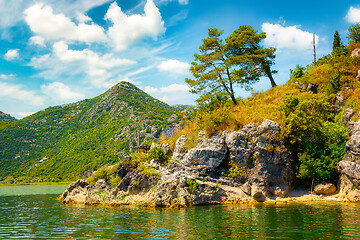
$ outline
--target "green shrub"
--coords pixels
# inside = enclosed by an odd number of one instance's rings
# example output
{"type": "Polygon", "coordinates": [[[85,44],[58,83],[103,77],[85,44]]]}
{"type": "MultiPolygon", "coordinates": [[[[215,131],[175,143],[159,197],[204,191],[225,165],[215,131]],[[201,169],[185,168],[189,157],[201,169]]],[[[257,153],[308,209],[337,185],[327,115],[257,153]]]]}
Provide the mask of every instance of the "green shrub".
{"type": "Polygon", "coordinates": [[[137,168],[139,171],[139,172],[148,176],[158,176],[159,178],[160,174],[156,169],[155,169],[143,163],[140,163],[137,168]]]}
{"type": "Polygon", "coordinates": [[[229,171],[229,172],[228,176],[234,179],[236,179],[243,176],[246,172],[246,171],[245,167],[232,166],[229,171]]]}
{"type": "Polygon", "coordinates": [[[199,187],[199,183],[196,182],[198,181],[189,178],[185,180],[187,181],[186,182],[189,188],[190,192],[194,192],[196,188],[197,189],[199,187]]]}
{"type": "Polygon", "coordinates": [[[120,176],[116,175],[115,177],[111,177],[110,182],[112,187],[116,187],[121,181],[122,180],[120,176]]]}
{"type": "Polygon", "coordinates": [[[152,148],[151,148],[148,153],[148,159],[151,160],[153,159],[161,164],[166,164],[167,160],[167,156],[166,156],[165,152],[162,147],[156,146],[152,148]]]}
{"type": "Polygon", "coordinates": [[[118,165],[114,165],[112,166],[104,166],[100,168],[91,175],[92,176],[85,180],[89,185],[93,185],[100,179],[110,180],[109,179],[112,173],[116,170],[117,166],[118,165]]]}
{"type": "Polygon", "coordinates": [[[329,103],[322,99],[313,98],[309,100],[300,101],[292,96],[287,96],[282,107],[284,114],[284,119],[285,127],[283,130],[283,135],[288,147],[297,160],[295,163],[297,171],[296,176],[306,182],[312,179],[321,180],[330,180],[334,177],[337,163],[341,160],[345,153],[346,149],[345,147],[347,139],[347,128],[340,123],[333,122],[334,116],[329,103]]]}

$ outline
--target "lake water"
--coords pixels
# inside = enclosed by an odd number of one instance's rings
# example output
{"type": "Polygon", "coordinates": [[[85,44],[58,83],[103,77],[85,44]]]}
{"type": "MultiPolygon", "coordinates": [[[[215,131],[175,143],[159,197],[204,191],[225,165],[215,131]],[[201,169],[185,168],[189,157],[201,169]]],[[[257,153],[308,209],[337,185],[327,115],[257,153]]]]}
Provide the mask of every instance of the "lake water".
{"type": "Polygon", "coordinates": [[[67,186],[18,186],[16,187],[0,187],[0,239],[360,239],[360,204],[326,203],[299,204],[301,203],[273,205],[267,204],[245,205],[215,206],[204,206],[179,209],[140,209],[132,207],[105,207],[101,206],[93,207],[77,205],[64,205],[55,199],[67,186]]]}

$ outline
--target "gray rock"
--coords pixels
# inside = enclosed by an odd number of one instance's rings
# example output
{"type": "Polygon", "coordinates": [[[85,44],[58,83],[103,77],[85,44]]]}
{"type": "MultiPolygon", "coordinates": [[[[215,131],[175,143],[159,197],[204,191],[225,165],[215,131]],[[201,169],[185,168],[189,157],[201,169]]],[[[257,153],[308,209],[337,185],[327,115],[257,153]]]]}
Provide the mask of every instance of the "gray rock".
{"type": "Polygon", "coordinates": [[[226,158],[227,154],[227,150],[225,142],[225,136],[220,135],[219,133],[216,133],[208,139],[200,137],[198,143],[196,147],[189,150],[184,156],[182,160],[186,165],[203,165],[216,168],[220,165],[222,161],[226,158]]]}
{"type": "Polygon", "coordinates": [[[351,56],[352,57],[359,57],[360,55],[360,48],[357,48],[353,50],[351,56]]]}
{"type": "Polygon", "coordinates": [[[349,122],[355,113],[351,108],[349,108],[345,107],[344,112],[344,114],[342,118],[342,122],[346,124],[349,122]]]}
{"type": "Polygon", "coordinates": [[[164,143],[160,146],[162,147],[164,151],[166,156],[169,157],[173,154],[172,153],[170,147],[168,143],[164,143]]]}
{"type": "Polygon", "coordinates": [[[263,134],[269,134],[273,136],[275,136],[279,134],[280,132],[280,124],[277,123],[271,120],[267,119],[266,119],[261,123],[263,124],[259,125],[257,129],[260,135],[263,134]]]}
{"type": "Polygon", "coordinates": [[[187,142],[187,138],[184,134],[177,139],[177,140],[175,144],[173,155],[173,158],[176,159],[182,159],[186,152],[187,152],[185,148],[186,140],[187,142]]]}
{"type": "Polygon", "coordinates": [[[299,89],[302,89],[306,86],[304,84],[299,82],[295,82],[299,87],[299,89]]]}
{"type": "Polygon", "coordinates": [[[315,94],[317,94],[318,86],[314,84],[310,83],[309,83],[307,87],[307,90],[313,92],[315,94]]]}

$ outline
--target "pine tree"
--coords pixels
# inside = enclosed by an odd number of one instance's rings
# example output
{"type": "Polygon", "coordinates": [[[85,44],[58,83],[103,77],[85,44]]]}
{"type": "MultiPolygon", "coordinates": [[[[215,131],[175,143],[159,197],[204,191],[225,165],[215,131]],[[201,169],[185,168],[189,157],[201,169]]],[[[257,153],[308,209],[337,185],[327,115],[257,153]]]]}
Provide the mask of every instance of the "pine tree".
{"type": "Polygon", "coordinates": [[[332,54],[334,55],[338,55],[344,52],[345,50],[345,48],[342,42],[341,43],[341,39],[338,31],[336,31],[334,35],[333,43],[333,47],[332,54]]]}
{"type": "Polygon", "coordinates": [[[241,26],[235,31],[224,41],[220,38],[224,31],[217,28],[210,28],[208,31],[208,37],[203,39],[203,43],[199,48],[201,54],[194,54],[195,58],[190,69],[195,79],[184,79],[189,84],[191,93],[200,94],[200,98],[196,101],[199,103],[210,101],[218,96],[230,98],[234,104],[238,104],[235,97],[234,86],[240,86],[249,89],[252,84],[259,80],[260,76],[268,76],[273,87],[277,85],[271,76],[273,72],[270,68],[274,61],[276,48],[264,48],[260,42],[267,37],[265,33],[259,33],[250,26],[241,26]]]}

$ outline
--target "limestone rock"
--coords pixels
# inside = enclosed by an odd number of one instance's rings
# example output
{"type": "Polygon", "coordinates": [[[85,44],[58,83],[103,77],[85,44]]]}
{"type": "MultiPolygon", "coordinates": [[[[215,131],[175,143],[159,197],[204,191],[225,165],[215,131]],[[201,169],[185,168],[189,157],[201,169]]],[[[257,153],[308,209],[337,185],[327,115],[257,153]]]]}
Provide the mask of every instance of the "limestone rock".
{"type": "Polygon", "coordinates": [[[173,158],[176,159],[182,159],[186,152],[187,152],[185,148],[186,140],[187,142],[187,138],[184,134],[177,139],[177,140],[175,144],[173,155],[173,158]]]}
{"type": "Polygon", "coordinates": [[[334,184],[325,182],[319,182],[315,184],[314,191],[317,194],[329,195],[334,193],[336,190],[336,188],[334,184]]]}
{"type": "Polygon", "coordinates": [[[352,57],[359,57],[360,55],[360,48],[357,48],[353,50],[351,56],[352,57]]]}
{"type": "Polygon", "coordinates": [[[173,154],[172,153],[170,147],[168,143],[164,143],[160,146],[162,147],[164,151],[166,156],[169,157],[173,154]]]}
{"type": "Polygon", "coordinates": [[[208,139],[204,138],[200,138],[196,147],[191,149],[184,155],[183,162],[187,165],[204,165],[215,168],[219,166],[224,159],[226,158],[227,154],[227,150],[225,142],[225,136],[220,135],[219,133],[216,133],[208,139]]]}
{"type": "Polygon", "coordinates": [[[344,112],[344,114],[342,118],[342,122],[346,124],[349,122],[355,113],[351,108],[345,107],[344,112]]]}
{"type": "Polygon", "coordinates": [[[275,136],[279,134],[280,132],[280,124],[277,123],[271,120],[267,119],[266,119],[261,123],[263,124],[259,125],[257,129],[260,135],[263,134],[269,134],[273,136],[275,136]]]}

